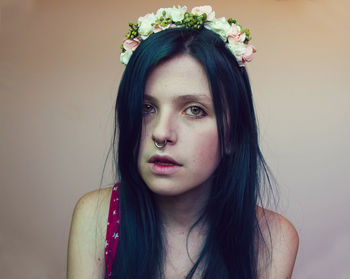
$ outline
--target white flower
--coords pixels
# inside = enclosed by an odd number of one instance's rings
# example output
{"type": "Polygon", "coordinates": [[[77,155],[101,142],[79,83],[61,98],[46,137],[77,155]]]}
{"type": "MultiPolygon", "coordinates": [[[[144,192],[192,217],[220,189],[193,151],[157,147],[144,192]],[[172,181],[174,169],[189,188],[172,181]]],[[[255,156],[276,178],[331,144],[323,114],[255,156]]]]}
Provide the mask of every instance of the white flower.
{"type": "Polygon", "coordinates": [[[167,11],[167,14],[174,22],[181,21],[184,17],[185,12],[186,14],[187,8],[186,6],[181,7],[180,4],[177,9],[175,6],[173,8],[169,8],[167,11]]]}
{"type": "Polygon", "coordinates": [[[246,51],[246,46],[244,44],[240,43],[239,43],[232,41],[227,44],[228,49],[229,48],[236,58],[238,62],[240,62],[242,61],[242,57],[243,55],[246,51]]]}
{"type": "Polygon", "coordinates": [[[120,61],[124,64],[126,64],[124,65],[128,64],[130,58],[133,53],[133,51],[131,50],[126,50],[126,51],[121,53],[120,57],[120,61]]]}
{"type": "Polygon", "coordinates": [[[159,19],[160,17],[164,17],[163,12],[165,12],[165,18],[167,15],[167,11],[171,8],[159,8],[156,13],[156,18],[159,19]]]}
{"type": "Polygon", "coordinates": [[[215,18],[215,12],[213,11],[211,6],[207,5],[203,6],[194,7],[191,12],[193,14],[201,15],[205,13],[207,16],[207,20],[214,20],[215,18]]]}
{"type": "MultiPolygon", "coordinates": [[[[128,64],[130,58],[134,51],[142,41],[147,39],[151,34],[156,33],[169,28],[184,27],[186,23],[182,22],[187,11],[187,6],[179,6],[177,7],[173,6],[172,8],[161,8],[157,10],[156,14],[150,13],[138,19],[138,27],[137,29],[139,36],[130,40],[130,32],[134,31],[135,25],[130,29],[127,37],[129,37],[123,41],[124,52],[121,53],[120,60],[124,65],[128,64]],[[181,22],[183,23],[177,26],[175,22],[181,22]]],[[[244,43],[247,37],[247,33],[243,32],[238,24],[228,23],[224,17],[216,19],[215,14],[211,6],[207,5],[208,6],[199,6],[192,9],[191,13],[199,16],[205,14],[207,15],[204,25],[205,28],[219,35],[229,49],[233,54],[240,65],[243,66],[245,62],[250,62],[253,58],[254,53],[256,52],[254,47],[244,43]]]]}
{"type": "Polygon", "coordinates": [[[228,35],[231,27],[229,23],[226,21],[225,17],[220,17],[222,18],[214,19],[213,21],[205,23],[204,26],[206,28],[220,35],[223,40],[226,41],[228,35]]]}
{"type": "Polygon", "coordinates": [[[156,18],[159,19],[162,17],[165,19],[166,18],[170,17],[170,10],[173,8],[159,8],[156,13],[156,18]]]}
{"type": "Polygon", "coordinates": [[[167,18],[171,18],[174,22],[181,21],[184,17],[185,12],[187,11],[187,7],[185,6],[181,7],[180,4],[177,8],[174,6],[171,8],[161,8],[157,10],[156,15],[157,19],[158,19],[162,17],[167,18]],[[165,17],[163,14],[165,11],[165,17]]]}
{"type": "Polygon", "coordinates": [[[150,13],[140,18],[139,17],[138,22],[139,27],[138,31],[141,36],[143,40],[145,39],[152,33],[153,29],[152,22],[153,24],[156,20],[156,16],[152,13],[150,13]]]}

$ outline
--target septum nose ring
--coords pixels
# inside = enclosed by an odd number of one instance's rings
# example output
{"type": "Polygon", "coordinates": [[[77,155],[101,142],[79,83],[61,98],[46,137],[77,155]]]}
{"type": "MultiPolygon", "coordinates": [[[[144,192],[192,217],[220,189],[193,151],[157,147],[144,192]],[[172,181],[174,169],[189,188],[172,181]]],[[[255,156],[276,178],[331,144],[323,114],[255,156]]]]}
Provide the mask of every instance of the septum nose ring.
{"type": "Polygon", "coordinates": [[[163,142],[164,143],[159,144],[154,138],[154,145],[159,149],[161,149],[165,147],[167,143],[167,142],[166,138],[163,142]]]}

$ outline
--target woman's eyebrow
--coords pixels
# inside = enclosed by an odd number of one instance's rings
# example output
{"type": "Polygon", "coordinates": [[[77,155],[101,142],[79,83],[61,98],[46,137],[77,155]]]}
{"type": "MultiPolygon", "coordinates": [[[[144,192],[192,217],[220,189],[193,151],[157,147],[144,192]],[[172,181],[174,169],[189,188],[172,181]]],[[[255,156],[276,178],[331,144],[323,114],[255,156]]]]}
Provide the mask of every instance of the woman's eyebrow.
{"type": "MultiPolygon", "coordinates": [[[[182,95],[174,97],[172,100],[173,103],[177,103],[196,102],[203,102],[208,105],[210,105],[212,104],[211,97],[207,95],[201,94],[185,94],[187,95],[182,95]]],[[[150,101],[156,103],[157,103],[157,98],[154,98],[153,96],[146,94],[144,96],[144,100],[150,101]]]]}
{"type": "Polygon", "coordinates": [[[211,102],[211,97],[207,95],[201,94],[196,94],[194,95],[182,95],[178,96],[173,99],[174,102],[188,102],[195,101],[204,102],[210,104],[211,102]]]}

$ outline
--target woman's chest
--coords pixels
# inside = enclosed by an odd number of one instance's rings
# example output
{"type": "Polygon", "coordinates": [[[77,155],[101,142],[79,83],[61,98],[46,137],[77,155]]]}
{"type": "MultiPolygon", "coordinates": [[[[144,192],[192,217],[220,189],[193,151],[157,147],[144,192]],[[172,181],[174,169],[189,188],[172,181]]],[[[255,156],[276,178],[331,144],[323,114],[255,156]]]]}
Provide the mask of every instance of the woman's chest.
{"type": "MultiPolygon", "coordinates": [[[[185,278],[191,270],[198,259],[202,248],[202,239],[198,237],[196,238],[189,235],[188,239],[187,236],[173,237],[167,239],[166,248],[165,250],[166,252],[164,263],[164,279],[180,279],[185,278]]],[[[192,278],[194,279],[201,279],[201,266],[200,264],[192,278]]]]}

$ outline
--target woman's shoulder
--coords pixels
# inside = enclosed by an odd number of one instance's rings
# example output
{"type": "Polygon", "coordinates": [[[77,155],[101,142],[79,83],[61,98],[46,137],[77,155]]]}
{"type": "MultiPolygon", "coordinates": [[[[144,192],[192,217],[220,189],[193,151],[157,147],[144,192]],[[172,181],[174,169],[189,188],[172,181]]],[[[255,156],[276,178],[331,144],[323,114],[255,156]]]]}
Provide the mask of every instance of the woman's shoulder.
{"type": "Polygon", "coordinates": [[[72,218],[69,238],[68,253],[68,279],[78,278],[75,274],[79,274],[80,278],[96,278],[104,275],[104,254],[106,231],[108,216],[110,199],[113,187],[108,187],[101,189],[92,191],[85,194],[78,200],[75,206],[72,218]]]}
{"type": "Polygon", "coordinates": [[[76,204],[74,211],[75,212],[84,211],[93,209],[96,210],[96,205],[98,204],[103,206],[108,205],[113,188],[112,186],[95,190],[89,192],[80,197],[76,204]]]}
{"type": "Polygon", "coordinates": [[[270,257],[269,263],[268,274],[267,278],[273,279],[276,278],[291,278],[299,245],[299,238],[297,230],[291,222],[287,218],[276,212],[270,210],[257,207],[257,217],[262,235],[271,253],[269,253],[270,257]]]}
{"type": "Polygon", "coordinates": [[[102,221],[107,218],[109,207],[110,198],[112,191],[113,187],[108,187],[89,192],[80,197],[75,206],[73,214],[73,219],[83,219],[85,224],[87,224],[96,221],[102,221]]]}
{"type": "Polygon", "coordinates": [[[257,216],[259,223],[260,226],[267,229],[266,225],[269,225],[268,226],[271,231],[271,233],[281,233],[296,237],[298,236],[298,234],[293,224],[285,217],[278,213],[268,209],[257,206],[257,216]]]}

